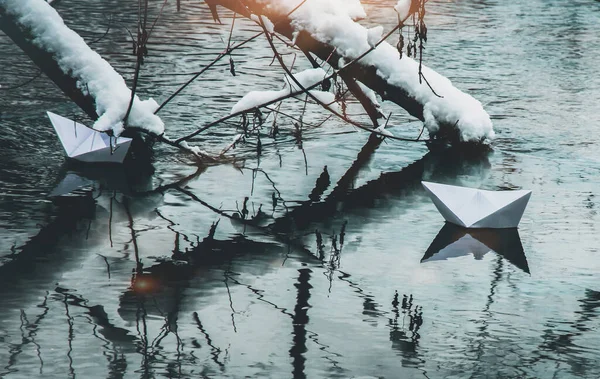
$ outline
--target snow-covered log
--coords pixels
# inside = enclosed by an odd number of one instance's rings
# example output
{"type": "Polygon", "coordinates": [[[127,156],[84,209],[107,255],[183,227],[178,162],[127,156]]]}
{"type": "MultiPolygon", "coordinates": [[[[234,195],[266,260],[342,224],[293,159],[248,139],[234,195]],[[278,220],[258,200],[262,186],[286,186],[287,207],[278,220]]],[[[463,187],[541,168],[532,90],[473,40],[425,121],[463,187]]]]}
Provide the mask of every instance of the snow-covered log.
{"type": "MultiPolygon", "coordinates": [[[[491,120],[479,101],[457,89],[447,78],[424,66],[422,72],[435,91],[435,94],[424,80],[419,79],[419,63],[404,54],[401,59],[397,49],[384,41],[369,54],[345,69],[349,75],[372,89],[384,99],[396,103],[412,115],[423,121],[431,136],[443,137],[453,141],[480,141],[492,138],[494,134],[491,120]]],[[[298,0],[205,0],[214,12],[217,4],[250,18],[255,14],[263,15],[274,22],[274,30],[293,41],[303,51],[311,52],[337,69],[352,61],[371,48],[374,43],[374,35],[380,35],[381,30],[367,29],[355,21],[366,16],[359,0],[308,0],[303,3],[298,0]]]]}
{"type": "Polygon", "coordinates": [[[0,0],[0,28],[16,45],[20,47],[41,70],[68,96],[91,118],[95,120],[98,116],[95,109],[94,100],[89,94],[84,94],[77,85],[77,79],[64,72],[53,58],[54,55],[33,43],[31,34],[26,32],[14,17],[5,15],[5,2],[0,0]]]}
{"type": "MultiPolygon", "coordinates": [[[[53,81],[95,121],[94,129],[101,131],[111,131],[117,135],[121,134],[131,97],[131,92],[121,75],[116,72],[111,65],[89,47],[78,34],[66,26],[60,16],[46,0],[0,0],[0,29],[12,39],[35,63],[53,81]]],[[[164,125],[160,118],[153,113],[159,106],[152,98],[143,102],[136,95],[126,124],[157,135],[163,134],[164,125]]]]}

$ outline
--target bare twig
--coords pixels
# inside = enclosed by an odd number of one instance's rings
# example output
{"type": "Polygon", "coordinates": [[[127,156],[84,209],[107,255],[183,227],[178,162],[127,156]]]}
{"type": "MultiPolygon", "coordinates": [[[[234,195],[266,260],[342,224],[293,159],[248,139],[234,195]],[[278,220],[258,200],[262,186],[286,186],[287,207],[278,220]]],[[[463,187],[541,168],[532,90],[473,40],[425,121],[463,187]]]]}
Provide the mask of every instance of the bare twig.
{"type": "Polygon", "coordinates": [[[148,1],[150,0],[145,0],[144,14],[143,23],[141,16],[141,5],[140,0],[138,2],[138,28],[136,52],[137,54],[136,65],[132,87],[130,100],[125,116],[123,120],[126,125],[135,99],[136,90],[139,78],[139,74],[141,67],[143,63],[143,57],[146,50],[145,48],[147,40],[146,24],[147,20],[148,12],[148,1]]]}
{"type": "Polygon", "coordinates": [[[241,47],[259,37],[263,33],[259,33],[255,35],[236,45],[219,54],[214,60],[198,72],[178,89],[162,103],[159,107],[154,113],[156,114],[161,110],[174,98],[189,85],[194,81],[201,75],[213,66],[223,58],[228,55],[233,51],[241,47]]]}
{"type": "Polygon", "coordinates": [[[19,84],[10,87],[6,87],[0,86],[0,91],[5,91],[17,89],[25,86],[31,83],[42,75],[42,70],[39,70],[33,77],[19,84]]]}
{"type": "MultiPolygon", "coordinates": [[[[201,75],[213,66],[219,61],[226,56],[230,56],[231,52],[243,46],[257,38],[262,35],[262,32],[255,35],[238,44],[233,47],[230,47],[230,43],[232,35],[233,29],[233,25],[232,25],[230,33],[228,46],[226,50],[218,56],[210,63],[197,73],[185,83],[162,103],[159,107],[154,113],[156,114],[184,89],[194,81],[201,75]]],[[[300,4],[290,11],[285,17],[288,17],[304,4],[308,0],[303,0],[300,4]]],[[[282,21],[280,20],[276,22],[273,24],[277,25],[282,21]]],[[[238,12],[234,12],[234,16],[235,14],[238,12]]]]}

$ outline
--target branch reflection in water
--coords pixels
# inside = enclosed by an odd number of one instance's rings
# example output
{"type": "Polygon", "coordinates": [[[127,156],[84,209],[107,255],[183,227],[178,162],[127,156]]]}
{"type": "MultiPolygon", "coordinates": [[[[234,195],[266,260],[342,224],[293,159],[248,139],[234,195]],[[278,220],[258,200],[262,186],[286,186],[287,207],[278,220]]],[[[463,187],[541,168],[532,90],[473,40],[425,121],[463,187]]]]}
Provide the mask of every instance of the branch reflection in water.
{"type": "Polygon", "coordinates": [[[419,331],[423,323],[423,308],[413,303],[413,295],[408,295],[403,294],[401,302],[397,290],[392,301],[392,311],[393,317],[389,319],[390,335],[390,340],[392,343],[392,348],[398,351],[403,356],[403,366],[419,368],[423,361],[418,352],[418,342],[421,337],[419,331]]]}
{"type": "MultiPolygon", "coordinates": [[[[464,162],[465,155],[445,152],[429,154],[398,172],[386,173],[358,188],[353,188],[353,182],[362,168],[366,166],[380,142],[371,138],[329,194],[325,195],[333,182],[326,167],[306,200],[295,207],[287,205],[289,211],[280,216],[253,210],[245,199],[241,210],[225,211],[211,205],[183,186],[197,177],[201,170],[177,182],[150,189],[147,175],[133,185],[128,181],[116,180],[130,175],[109,174],[100,168],[90,169],[68,166],[68,173],[80,176],[85,185],[69,196],[55,197],[59,213],[55,221],[43,228],[37,236],[16,251],[10,262],[0,268],[8,274],[0,280],[7,281],[11,278],[10,268],[21,263],[31,267],[29,262],[40,254],[40,246],[51,250],[54,245],[58,254],[66,254],[61,246],[63,236],[73,234],[79,227],[86,237],[97,210],[110,210],[109,222],[116,222],[111,212],[125,211],[130,240],[126,244],[133,247],[135,261],[130,288],[119,297],[118,315],[125,321],[134,325],[134,331],[115,326],[103,305],[88,305],[88,301],[70,290],[56,288],[68,308],[71,329],[77,325],[77,318],[72,315],[72,305],[83,309],[105,345],[104,352],[111,373],[120,376],[132,365],[127,355],[134,351],[143,358],[137,370],[143,376],[151,376],[160,365],[172,376],[183,375],[182,362],[195,360],[193,350],[184,349],[186,339],[179,336],[181,306],[192,283],[195,291],[212,291],[215,285],[215,269],[221,269],[220,284],[229,287],[230,283],[248,288],[256,299],[291,318],[292,339],[289,355],[292,360],[292,374],[297,377],[306,377],[307,354],[313,342],[336,373],[346,372],[341,365],[340,354],[322,341],[320,335],[309,328],[310,290],[315,269],[328,277],[330,288],[334,279],[347,284],[363,305],[365,314],[375,319],[383,317],[388,313],[380,309],[375,297],[361,287],[360,281],[352,281],[350,274],[340,270],[342,249],[348,234],[346,212],[353,209],[369,210],[374,205],[369,201],[391,195],[400,200],[420,193],[420,182],[427,168],[448,161],[449,157],[464,162]],[[224,241],[215,238],[218,221],[214,223],[203,240],[193,238],[178,230],[177,223],[158,210],[157,204],[165,193],[183,194],[214,212],[218,217],[226,217],[247,227],[258,230],[265,241],[255,241],[244,234],[233,235],[224,241]],[[287,256],[293,256],[309,266],[299,269],[296,283],[297,295],[293,313],[269,299],[269,292],[240,281],[238,274],[281,255],[283,246],[287,256]],[[166,222],[174,237],[173,248],[169,258],[148,258],[137,240],[144,229],[136,225],[139,215],[153,213],[166,222]],[[339,228],[331,234],[316,232],[318,240],[317,249],[307,249],[301,241],[315,223],[331,221],[342,217],[339,228]],[[164,353],[162,342],[171,335],[177,352],[173,356],[164,353]],[[156,316],[162,318],[162,327],[154,328],[156,316]]],[[[393,349],[409,352],[407,365],[418,365],[414,362],[421,311],[410,307],[406,310],[407,333],[400,337],[401,328],[392,321],[389,325],[393,349]]],[[[193,320],[207,344],[215,369],[223,373],[227,367],[227,346],[219,346],[209,335],[210,326],[201,321],[200,312],[193,311],[193,320]]],[[[101,256],[104,270],[115,265],[109,256],[101,256]]],[[[232,316],[238,313],[233,294],[229,292],[232,316]]],[[[66,256],[57,255],[50,258],[54,265],[60,265],[66,256]]],[[[216,370],[205,366],[198,375],[209,375],[216,370]]],[[[193,336],[191,346],[202,346],[201,342],[193,336]]],[[[435,170],[435,175],[453,174],[442,170],[435,170]]],[[[455,164],[440,165],[453,171],[455,164]]],[[[72,374],[76,374],[77,366],[73,366],[72,374]]],[[[477,165],[485,161],[474,159],[477,165]]]]}

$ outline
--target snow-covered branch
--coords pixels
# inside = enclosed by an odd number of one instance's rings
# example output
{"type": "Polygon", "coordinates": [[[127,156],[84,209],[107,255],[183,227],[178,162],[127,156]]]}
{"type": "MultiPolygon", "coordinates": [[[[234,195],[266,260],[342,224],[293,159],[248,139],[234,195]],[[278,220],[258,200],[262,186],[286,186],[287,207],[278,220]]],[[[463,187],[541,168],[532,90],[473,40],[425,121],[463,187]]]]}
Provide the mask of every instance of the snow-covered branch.
{"type": "MultiPolygon", "coordinates": [[[[336,116],[351,124],[364,129],[368,128],[349,119],[338,111],[334,93],[319,90],[319,85],[337,77],[342,79],[364,107],[376,128],[373,133],[382,136],[388,135],[377,122],[382,116],[375,92],[384,100],[392,101],[423,121],[432,138],[440,137],[451,142],[479,142],[494,137],[491,120],[479,101],[457,89],[448,79],[407,56],[399,53],[397,48],[385,42],[415,10],[415,4],[421,4],[418,12],[420,22],[424,13],[423,2],[415,0],[399,0],[394,8],[399,16],[399,25],[385,34],[382,27],[367,29],[356,22],[366,16],[359,0],[205,0],[216,18],[216,5],[222,5],[258,23],[286,74],[287,85],[278,91],[255,91],[248,94],[236,104],[229,115],[208,124],[187,136],[171,139],[164,134],[164,124],[156,114],[161,109],[153,99],[142,101],[127,86],[124,79],[99,55],[93,51],[77,33],[67,27],[60,16],[51,6],[52,0],[0,0],[0,28],[74,101],[95,120],[94,129],[119,135],[127,127],[147,134],[162,142],[186,151],[201,159],[210,159],[209,155],[200,149],[188,145],[186,141],[207,129],[225,120],[303,93],[336,116]],[[273,36],[303,51],[314,69],[294,74],[285,65],[273,42],[273,36]],[[334,68],[329,75],[319,66],[326,64],[334,68]]],[[[230,47],[165,101],[163,106],[179,93],[191,82],[236,48],[257,37],[256,35],[235,46],[230,47]]],[[[138,70],[142,55],[138,50],[138,70]]],[[[138,49],[143,46],[138,39],[138,49]]]]}
{"type": "MultiPolygon", "coordinates": [[[[97,119],[93,128],[100,131],[111,131],[118,136],[124,129],[123,121],[126,115],[132,92],[127,86],[122,76],[117,73],[108,62],[90,48],[78,34],[66,26],[60,16],[49,3],[43,0],[0,0],[0,15],[2,19],[0,26],[48,75],[92,117],[97,119]]],[[[163,133],[164,125],[160,118],[153,113],[159,105],[152,99],[143,101],[135,96],[131,112],[127,121],[128,125],[136,127],[158,135],[163,133]]]]}
{"type": "Polygon", "coordinates": [[[453,86],[450,80],[427,67],[422,66],[422,74],[427,80],[420,80],[419,63],[405,55],[401,58],[396,48],[385,42],[373,49],[372,48],[375,33],[381,35],[380,29],[370,31],[355,21],[366,16],[359,0],[308,0],[300,8],[290,13],[298,4],[297,0],[206,0],[213,6],[218,3],[247,17],[252,13],[266,16],[271,20],[276,20],[274,30],[290,39],[303,50],[311,52],[337,69],[372,49],[373,50],[350,67],[345,68],[348,74],[375,91],[385,100],[391,101],[401,106],[412,115],[422,120],[432,136],[439,134],[450,136],[459,141],[480,141],[494,137],[491,120],[479,101],[453,86]]]}

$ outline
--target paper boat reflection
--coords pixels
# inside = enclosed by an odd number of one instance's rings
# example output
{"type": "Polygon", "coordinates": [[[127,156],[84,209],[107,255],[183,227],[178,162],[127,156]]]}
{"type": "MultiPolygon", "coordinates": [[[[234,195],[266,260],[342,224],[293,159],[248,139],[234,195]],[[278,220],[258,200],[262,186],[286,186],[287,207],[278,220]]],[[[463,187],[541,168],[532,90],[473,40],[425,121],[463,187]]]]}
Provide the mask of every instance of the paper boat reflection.
{"type": "Polygon", "coordinates": [[[94,181],[88,179],[77,174],[72,172],[68,172],[65,176],[57,185],[47,196],[54,197],[67,195],[71,193],[75,190],[83,187],[94,186],[94,181]]]}
{"type": "Polygon", "coordinates": [[[446,221],[467,228],[517,228],[531,195],[531,191],[522,190],[502,191],[490,191],[428,182],[422,181],[423,185],[435,205],[446,221]]]}
{"type": "Polygon", "coordinates": [[[476,259],[480,259],[489,252],[492,251],[500,255],[525,272],[530,273],[528,265],[517,228],[493,229],[467,229],[448,223],[446,223],[429,247],[421,260],[421,263],[440,260],[446,260],[452,258],[473,254],[476,259]]]}
{"type": "Polygon", "coordinates": [[[72,193],[77,189],[90,187],[95,190],[117,191],[117,192],[128,195],[135,193],[141,193],[149,191],[153,188],[152,175],[152,171],[147,167],[138,165],[132,166],[127,164],[111,167],[104,165],[79,165],[67,165],[68,170],[64,171],[59,177],[58,184],[47,194],[52,197],[68,195],[72,193]]]}
{"type": "Polygon", "coordinates": [[[68,157],[74,159],[84,162],[122,163],[128,151],[131,142],[131,138],[120,137],[113,139],[105,133],[101,133],[89,128],[84,125],[48,111],[47,113],[68,157]]]}

